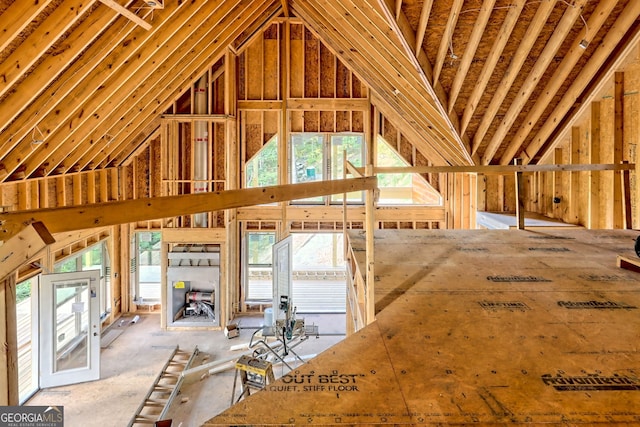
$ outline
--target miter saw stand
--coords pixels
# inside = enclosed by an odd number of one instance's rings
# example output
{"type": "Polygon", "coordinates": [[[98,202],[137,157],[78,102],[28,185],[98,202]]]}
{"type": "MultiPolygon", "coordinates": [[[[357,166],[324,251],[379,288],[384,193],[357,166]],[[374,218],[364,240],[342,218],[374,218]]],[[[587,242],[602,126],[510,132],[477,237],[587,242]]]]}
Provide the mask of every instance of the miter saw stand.
{"type": "Polygon", "coordinates": [[[248,347],[254,349],[253,355],[255,358],[281,362],[290,370],[294,369],[285,361],[285,357],[290,354],[304,364],[304,361],[293,349],[308,339],[310,335],[314,335],[319,339],[318,328],[316,325],[306,325],[303,318],[296,318],[296,308],[292,308],[288,296],[280,296],[279,310],[285,313],[285,319],[276,319],[272,325],[265,325],[254,332],[248,347]]]}

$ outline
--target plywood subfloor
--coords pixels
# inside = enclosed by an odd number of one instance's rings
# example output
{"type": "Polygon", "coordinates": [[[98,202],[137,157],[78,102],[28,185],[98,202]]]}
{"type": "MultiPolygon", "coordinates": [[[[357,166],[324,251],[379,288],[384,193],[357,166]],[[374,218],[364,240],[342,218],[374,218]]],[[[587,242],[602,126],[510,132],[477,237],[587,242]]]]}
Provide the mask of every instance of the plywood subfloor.
{"type": "MultiPolygon", "coordinates": [[[[555,424],[640,424],[640,274],[616,267],[616,255],[636,256],[633,249],[637,231],[550,230],[546,231],[494,230],[462,231],[426,230],[383,230],[375,232],[376,321],[268,387],[207,422],[205,426],[230,425],[304,425],[394,424],[398,425],[538,423],[555,424]]],[[[364,235],[354,233],[351,239],[364,272],[364,235]]]]}

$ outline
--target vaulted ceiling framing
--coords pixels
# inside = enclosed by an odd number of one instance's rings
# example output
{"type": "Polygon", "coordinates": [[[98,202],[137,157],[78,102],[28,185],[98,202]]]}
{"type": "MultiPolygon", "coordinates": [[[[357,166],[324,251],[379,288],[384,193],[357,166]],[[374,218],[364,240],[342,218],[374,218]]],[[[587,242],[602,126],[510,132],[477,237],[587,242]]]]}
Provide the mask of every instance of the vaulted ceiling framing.
{"type": "Polygon", "coordinates": [[[372,103],[401,129],[414,146],[436,165],[506,164],[521,156],[525,163],[535,163],[549,151],[600,82],[607,81],[639,37],[640,2],[629,0],[450,0],[350,0],[338,2],[326,0],[243,0],[236,2],[165,1],[161,8],[151,8],[142,0],[94,1],[62,0],[30,2],[0,1],[2,29],[0,36],[0,180],[11,181],[119,166],[149,140],[158,129],[160,115],[187,87],[217,59],[246,40],[247,36],[279,15],[302,20],[371,90],[372,103]]]}

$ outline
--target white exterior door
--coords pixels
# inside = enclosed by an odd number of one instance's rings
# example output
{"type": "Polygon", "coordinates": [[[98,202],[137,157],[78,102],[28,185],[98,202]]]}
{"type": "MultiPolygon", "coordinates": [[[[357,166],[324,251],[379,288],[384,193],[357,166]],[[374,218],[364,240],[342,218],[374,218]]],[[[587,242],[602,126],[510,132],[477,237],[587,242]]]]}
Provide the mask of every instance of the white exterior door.
{"type": "MultiPolygon", "coordinates": [[[[277,320],[282,320],[286,319],[286,312],[283,306],[282,302],[286,302],[286,304],[291,305],[292,285],[292,237],[289,236],[273,245],[273,315],[274,325],[277,320]]],[[[289,309],[293,312],[293,306],[289,309]]]]}
{"type": "Polygon", "coordinates": [[[100,337],[99,304],[100,270],[78,272],[42,275],[40,283],[40,381],[40,388],[59,386],[100,379],[100,337]]]}

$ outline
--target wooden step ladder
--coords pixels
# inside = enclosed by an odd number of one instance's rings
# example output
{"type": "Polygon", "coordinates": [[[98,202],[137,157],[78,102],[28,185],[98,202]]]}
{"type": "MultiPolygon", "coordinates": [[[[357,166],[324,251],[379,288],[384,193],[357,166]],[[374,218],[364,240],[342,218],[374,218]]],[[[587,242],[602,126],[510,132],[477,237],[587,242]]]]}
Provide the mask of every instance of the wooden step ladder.
{"type": "Polygon", "coordinates": [[[235,404],[244,397],[249,396],[251,389],[258,390],[264,389],[266,385],[275,381],[271,362],[265,360],[252,357],[247,355],[242,355],[235,365],[236,369],[232,391],[231,401],[231,405],[235,404]],[[238,398],[235,399],[236,384],[239,375],[241,382],[241,392],[238,398]]]}
{"type": "Polygon", "coordinates": [[[183,377],[182,372],[189,369],[195,357],[198,353],[197,346],[191,354],[186,351],[181,350],[176,346],[140,405],[128,424],[129,427],[147,425],[154,425],[158,420],[163,420],[174,398],[177,394],[181,386],[183,377]]]}

